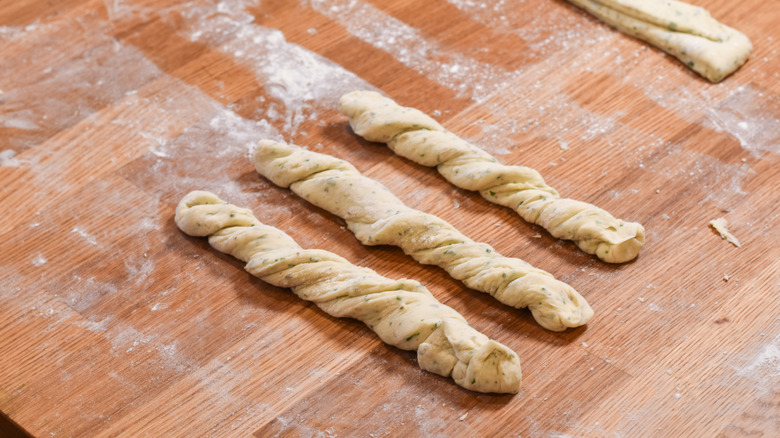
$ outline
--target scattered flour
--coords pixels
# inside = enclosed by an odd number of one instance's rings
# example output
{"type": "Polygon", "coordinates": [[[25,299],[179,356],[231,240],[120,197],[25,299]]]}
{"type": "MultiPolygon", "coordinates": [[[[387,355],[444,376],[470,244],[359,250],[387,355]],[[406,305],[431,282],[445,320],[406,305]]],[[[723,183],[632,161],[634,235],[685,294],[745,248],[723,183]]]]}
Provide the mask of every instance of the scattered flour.
{"type": "Polygon", "coordinates": [[[692,89],[671,85],[674,81],[664,82],[661,77],[656,81],[642,81],[636,84],[648,98],[660,106],[673,112],[676,116],[693,123],[699,123],[703,126],[719,132],[725,132],[737,139],[743,149],[749,152],[753,157],[760,158],[766,153],[780,154],[780,95],[764,90],[758,89],[751,85],[732,81],[719,84],[717,88],[692,89]]]}
{"type": "Polygon", "coordinates": [[[544,2],[524,3],[522,8],[515,7],[517,2],[505,0],[489,1],[461,0],[446,0],[461,11],[468,14],[470,18],[490,27],[494,32],[515,34],[521,37],[533,51],[529,55],[531,59],[540,59],[557,49],[597,44],[600,39],[610,36],[610,30],[605,26],[594,27],[577,12],[570,12],[562,8],[557,8],[554,3],[544,2]]]}
{"type": "Polygon", "coordinates": [[[224,0],[215,4],[187,4],[167,11],[166,19],[176,21],[180,33],[192,41],[207,44],[255,73],[259,83],[263,84],[268,98],[261,96],[254,106],[253,119],[265,118],[276,126],[287,136],[295,135],[304,122],[318,120],[319,112],[324,109],[333,110],[338,99],[344,93],[358,89],[374,89],[371,85],[337,64],[297,45],[287,42],[281,31],[253,24],[254,17],[244,9],[255,2],[244,0],[224,0]]]}
{"type": "Polygon", "coordinates": [[[450,52],[424,37],[418,30],[387,14],[367,2],[348,0],[308,0],[313,9],[344,26],[349,33],[379,49],[391,54],[396,60],[437,82],[442,85],[455,91],[459,97],[468,97],[478,102],[482,101],[518,76],[518,72],[507,71],[503,68],[480,62],[456,53],[450,52]]]}
{"type": "Polygon", "coordinates": [[[148,17],[153,11],[153,7],[147,7],[143,4],[139,5],[127,0],[103,0],[109,20],[113,22],[122,20],[127,18],[148,17]]]}
{"type": "Polygon", "coordinates": [[[128,280],[132,281],[137,286],[146,283],[150,283],[154,281],[150,276],[154,271],[155,262],[149,258],[140,257],[134,256],[136,257],[129,257],[124,261],[124,265],[127,271],[128,276],[128,280]]]}
{"type": "Polygon", "coordinates": [[[157,303],[149,307],[151,311],[163,310],[168,308],[168,305],[164,303],[157,303]]]}
{"type": "Polygon", "coordinates": [[[745,163],[739,163],[729,164],[709,155],[675,146],[669,146],[665,155],[652,166],[642,166],[645,170],[659,176],[668,181],[683,181],[696,180],[697,185],[704,196],[698,199],[691,199],[692,202],[702,203],[711,202],[724,209],[732,207],[737,199],[746,194],[742,186],[745,179],[755,172],[745,163]]]}
{"type": "Polygon", "coordinates": [[[172,343],[158,345],[156,349],[161,359],[168,369],[173,369],[179,372],[184,372],[192,370],[196,368],[196,364],[181,353],[178,346],[178,341],[173,341],[172,343]]]}
{"type": "MultiPolygon", "coordinates": [[[[161,197],[172,197],[175,203],[190,190],[211,190],[227,200],[240,205],[256,202],[258,196],[263,197],[268,195],[247,190],[247,181],[241,181],[241,176],[252,170],[249,158],[251,149],[258,140],[264,138],[280,139],[281,134],[264,120],[254,121],[242,118],[230,110],[220,106],[216,102],[210,101],[203,109],[200,121],[196,120],[177,137],[163,141],[155,147],[157,153],[149,153],[145,158],[146,165],[140,171],[128,169],[124,176],[149,192],[161,197]],[[205,156],[213,159],[204,160],[205,156]]],[[[156,221],[150,219],[140,222],[143,228],[160,228],[156,221]]],[[[268,205],[266,215],[285,207],[268,205]]],[[[253,177],[249,186],[259,186],[261,182],[258,177],[253,177]]],[[[191,91],[186,91],[183,96],[191,91]]]]}
{"type": "Polygon", "coordinates": [[[147,335],[140,332],[134,328],[123,323],[120,323],[108,330],[107,339],[111,342],[112,348],[117,356],[122,353],[128,353],[140,346],[144,347],[157,339],[158,335],[147,335]]]}
{"type": "Polygon", "coordinates": [[[119,287],[112,282],[98,280],[95,276],[91,276],[84,278],[79,275],[74,275],[72,281],[64,284],[55,296],[59,297],[61,301],[77,312],[83,312],[101,301],[111,297],[119,291],[119,287]]]}
{"type": "Polygon", "coordinates": [[[744,366],[736,369],[738,375],[748,379],[756,383],[758,390],[763,392],[768,391],[780,391],[780,336],[776,336],[773,340],[766,344],[752,360],[744,366]]]}
{"type": "MultiPolygon", "coordinates": [[[[74,24],[68,28],[55,23],[41,26],[37,31],[48,36],[43,43],[33,38],[21,48],[35,53],[44,43],[50,46],[48,50],[60,49],[71,54],[70,58],[57,65],[56,71],[45,74],[37,80],[10,89],[3,94],[3,104],[0,113],[0,128],[15,128],[7,131],[5,142],[18,152],[41,143],[55,133],[65,129],[126,96],[128,92],[135,90],[163,73],[139,51],[95,30],[89,30],[74,24]],[[93,41],[93,45],[89,47],[76,46],[70,50],[64,48],[61,36],[65,31],[93,41]],[[74,54],[73,50],[85,50],[74,54]]],[[[2,161],[14,158],[6,156],[2,161]]]]}
{"type": "Polygon", "coordinates": [[[771,153],[775,155],[780,155],[780,95],[765,91],[759,90],[750,85],[740,85],[733,94],[707,113],[707,119],[715,129],[727,132],[738,140],[743,148],[751,153],[755,157],[761,157],[763,153],[771,153]]]}
{"type": "Polygon", "coordinates": [[[39,267],[45,265],[48,261],[43,255],[39,253],[33,258],[32,263],[34,266],[39,267]]]}
{"type": "Polygon", "coordinates": [[[16,158],[16,151],[11,149],[7,149],[0,152],[0,166],[11,167],[21,167],[21,162],[16,158]]]}
{"type": "Polygon", "coordinates": [[[108,330],[109,324],[113,321],[114,317],[112,316],[107,316],[102,319],[98,320],[96,318],[92,318],[85,320],[77,321],[74,325],[85,328],[90,331],[97,332],[104,332],[108,330]]]}
{"type": "Polygon", "coordinates": [[[70,232],[80,236],[88,243],[91,245],[97,246],[98,244],[97,240],[93,235],[89,234],[83,226],[75,226],[70,232]]]}

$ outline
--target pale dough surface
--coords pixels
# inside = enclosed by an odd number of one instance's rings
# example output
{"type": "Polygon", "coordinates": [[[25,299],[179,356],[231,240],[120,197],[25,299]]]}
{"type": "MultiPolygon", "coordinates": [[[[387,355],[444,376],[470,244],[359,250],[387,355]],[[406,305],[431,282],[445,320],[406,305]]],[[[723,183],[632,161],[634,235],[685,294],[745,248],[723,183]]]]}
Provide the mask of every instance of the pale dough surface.
{"type": "Polygon", "coordinates": [[[331,156],[310,151],[293,145],[263,139],[258,145],[254,157],[255,166],[259,173],[279,186],[288,187],[295,193],[315,205],[345,219],[349,228],[362,243],[368,245],[391,245],[398,246],[420,263],[439,266],[470,288],[488,293],[503,303],[518,308],[529,308],[538,323],[549,330],[559,331],[583,325],[592,317],[593,311],[583,297],[569,285],[557,280],[548,272],[538,269],[519,259],[502,256],[489,245],[473,241],[442,219],[407,206],[380,183],[361,174],[349,163],[331,156]]]}
{"type": "Polygon", "coordinates": [[[413,280],[390,280],[367,268],[355,266],[336,254],[321,249],[303,249],[289,236],[280,230],[260,223],[250,210],[226,203],[211,192],[195,191],[185,196],[177,206],[175,220],[179,228],[188,235],[206,237],[215,249],[230,254],[247,263],[246,271],[275,286],[291,288],[296,295],[315,304],[330,315],[357,319],[363,322],[386,343],[405,350],[416,350],[419,365],[422,369],[453,379],[458,385],[474,391],[498,393],[517,393],[520,387],[521,371],[518,356],[510,349],[472,328],[459,313],[435,299],[423,285],[413,280]]]}
{"type": "Polygon", "coordinates": [[[711,81],[717,83],[735,71],[746,62],[752,51],[752,44],[744,34],[717,21],[704,8],[673,0],[568,0],[572,3],[622,32],[638,38],[674,56],[697,73],[711,81]]]}
{"type": "Polygon", "coordinates": [[[713,220],[708,223],[720,234],[721,238],[726,240],[732,244],[737,247],[742,247],[739,241],[728,229],[728,221],[724,218],[718,218],[713,220]]]}
{"type": "Polygon", "coordinates": [[[606,262],[621,263],[635,258],[644,244],[644,229],[640,224],[617,219],[606,211],[584,202],[561,198],[556,190],[549,186],[537,171],[528,167],[503,165],[488,153],[446,130],[434,120],[419,110],[400,106],[393,100],[371,91],[355,91],[342,96],[339,103],[340,111],[347,116],[354,132],[369,141],[386,143],[395,153],[422,165],[436,168],[442,176],[457,187],[478,192],[488,201],[513,209],[527,221],[542,226],[555,237],[574,241],[583,251],[597,256],[606,262]]]}

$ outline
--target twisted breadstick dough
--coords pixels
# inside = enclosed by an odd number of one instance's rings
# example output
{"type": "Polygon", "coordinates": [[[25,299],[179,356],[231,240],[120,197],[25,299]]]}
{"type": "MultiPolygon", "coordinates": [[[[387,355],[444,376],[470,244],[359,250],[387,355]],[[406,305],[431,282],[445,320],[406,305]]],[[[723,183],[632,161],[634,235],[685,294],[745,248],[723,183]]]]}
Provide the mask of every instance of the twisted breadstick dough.
{"type": "Polygon", "coordinates": [[[175,219],[179,229],[192,236],[207,236],[212,247],[247,262],[246,271],[273,285],[290,288],[301,298],[314,303],[330,315],[358,319],[370,327],[384,342],[404,350],[417,350],[418,363],[422,369],[447,377],[452,377],[459,386],[478,392],[517,393],[521,379],[520,361],[513,351],[472,328],[459,313],[437,301],[423,285],[413,280],[392,280],[381,276],[372,270],[356,266],[334,253],[317,249],[303,249],[290,237],[279,229],[260,223],[250,210],[228,204],[210,192],[194,191],[185,196],[177,206],[175,219]]]}
{"type": "Polygon", "coordinates": [[[752,43],[744,34],[717,21],[703,8],[674,0],[568,0],[572,3],[620,31],[640,39],[674,56],[694,71],[712,82],[717,83],[738,69],[745,63],[752,51],[752,43]]]}
{"type": "Polygon", "coordinates": [[[542,226],[555,237],[574,241],[583,251],[596,255],[605,262],[620,263],[634,259],[644,243],[644,229],[640,224],[616,219],[606,211],[584,202],[560,198],[556,190],[546,184],[542,177],[536,170],[523,166],[502,165],[488,153],[446,130],[434,120],[418,110],[401,106],[376,92],[356,91],[342,96],[339,103],[340,111],[348,117],[354,132],[369,141],[385,143],[397,154],[425,166],[436,167],[442,176],[457,187],[478,192],[488,201],[511,208],[527,221],[542,226]]]}
{"type": "Polygon", "coordinates": [[[257,171],[279,186],[286,187],[315,205],[343,218],[359,240],[366,245],[396,245],[420,263],[437,265],[471,288],[488,293],[503,303],[518,308],[528,307],[539,324],[550,330],[558,331],[583,325],[592,317],[593,311],[583,297],[570,286],[555,279],[551,274],[533,267],[520,259],[503,257],[487,244],[474,242],[445,221],[437,217],[408,207],[379,182],[363,176],[349,163],[331,156],[317,153],[283,143],[264,140],[258,144],[254,158],[257,171]]]}

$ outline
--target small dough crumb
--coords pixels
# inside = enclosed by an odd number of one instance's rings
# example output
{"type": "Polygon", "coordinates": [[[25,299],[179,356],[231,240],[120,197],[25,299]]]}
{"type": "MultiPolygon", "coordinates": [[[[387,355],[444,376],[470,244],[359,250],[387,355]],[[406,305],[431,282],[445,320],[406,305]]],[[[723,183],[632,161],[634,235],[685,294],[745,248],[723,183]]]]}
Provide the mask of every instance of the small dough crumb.
{"type": "Polygon", "coordinates": [[[728,282],[730,278],[731,277],[727,274],[724,274],[723,276],[723,280],[726,282],[728,282]]]}
{"type": "Polygon", "coordinates": [[[459,421],[464,421],[467,417],[468,416],[468,412],[467,412],[464,414],[460,417],[459,416],[459,421]]]}
{"type": "Polygon", "coordinates": [[[728,228],[728,224],[725,218],[718,218],[710,221],[709,223],[720,235],[722,239],[724,239],[731,243],[735,246],[741,248],[741,245],[739,241],[734,235],[729,232],[728,228]]]}

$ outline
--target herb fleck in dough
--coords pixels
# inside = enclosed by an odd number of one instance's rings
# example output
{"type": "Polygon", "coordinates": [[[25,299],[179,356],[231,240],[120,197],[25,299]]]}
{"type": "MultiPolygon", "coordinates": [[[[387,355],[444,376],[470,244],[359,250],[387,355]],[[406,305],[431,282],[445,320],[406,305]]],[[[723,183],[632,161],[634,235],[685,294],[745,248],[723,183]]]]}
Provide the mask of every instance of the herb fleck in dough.
{"type": "Polygon", "coordinates": [[[556,190],[546,184],[542,177],[536,170],[523,166],[509,166],[501,164],[488,153],[446,130],[434,120],[419,110],[400,106],[393,100],[371,91],[355,91],[342,96],[339,102],[340,111],[347,116],[355,133],[370,141],[387,143],[388,147],[397,154],[424,166],[435,167],[443,177],[457,187],[478,192],[488,201],[513,209],[527,221],[542,226],[555,237],[574,241],[582,250],[607,262],[622,263],[635,258],[644,244],[644,228],[640,224],[617,219],[607,212],[588,203],[561,198],[556,190]]]}
{"type": "Polygon", "coordinates": [[[439,266],[470,288],[488,293],[503,303],[518,308],[528,307],[538,323],[549,330],[558,331],[586,324],[594,313],[583,297],[569,285],[557,280],[549,273],[533,267],[520,259],[502,256],[487,244],[473,241],[442,219],[407,206],[380,183],[362,175],[349,163],[328,155],[312,152],[299,147],[263,139],[258,145],[254,156],[255,166],[259,173],[281,187],[289,187],[292,191],[313,204],[343,218],[358,239],[365,245],[391,245],[398,246],[420,263],[439,266]]]}
{"type": "Polygon", "coordinates": [[[419,365],[423,369],[452,379],[460,386],[477,392],[516,393],[520,389],[521,371],[518,356],[510,349],[472,328],[460,314],[436,300],[426,288],[418,282],[406,279],[392,280],[381,276],[372,270],[356,266],[334,253],[317,249],[303,249],[289,236],[280,230],[260,223],[250,210],[226,203],[210,192],[194,191],[185,196],[176,207],[175,220],[179,228],[188,235],[207,237],[212,247],[247,262],[246,271],[273,285],[290,288],[301,298],[314,303],[330,315],[358,319],[374,331],[384,342],[404,350],[416,350],[419,365]]]}
{"type": "Polygon", "coordinates": [[[745,63],[752,51],[752,44],[744,34],[713,19],[707,10],[683,2],[672,0],[568,0],[572,3],[619,30],[643,40],[675,57],[697,73],[715,83],[722,80],[745,63]]]}

